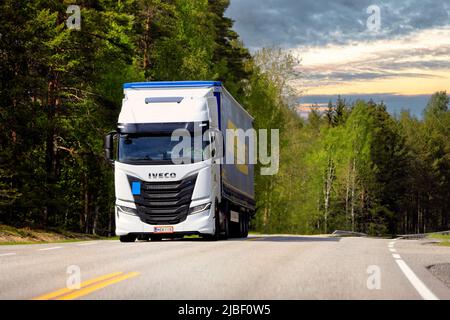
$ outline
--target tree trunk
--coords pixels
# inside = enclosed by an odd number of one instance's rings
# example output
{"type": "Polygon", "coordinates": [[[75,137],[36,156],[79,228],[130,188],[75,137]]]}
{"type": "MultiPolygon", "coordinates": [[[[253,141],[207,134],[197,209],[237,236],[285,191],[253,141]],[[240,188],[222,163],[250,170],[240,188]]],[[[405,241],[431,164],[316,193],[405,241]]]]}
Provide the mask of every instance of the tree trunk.
{"type": "Polygon", "coordinates": [[[420,233],[420,196],[418,193],[417,206],[417,216],[416,229],[415,227],[416,233],[420,233]]]}
{"type": "Polygon", "coordinates": [[[113,237],[113,223],[115,211],[114,213],[115,210],[112,210],[110,206],[109,209],[109,220],[108,229],[110,238],[112,235],[113,237]]]}
{"type": "MultiPolygon", "coordinates": [[[[365,209],[367,207],[365,202],[366,200],[365,190],[364,186],[361,187],[360,198],[360,213],[363,217],[362,221],[363,220],[366,220],[367,222],[367,214],[365,209]],[[363,216],[365,215],[366,217],[363,216]]],[[[365,223],[363,226],[360,226],[359,230],[363,229],[366,231],[367,228],[365,223]]]]}
{"type": "Polygon", "coordinates": [[[89,195],[87,181],[87,175],[85,172],[84,174],[83,184],[84,192],[83,196],[84,200],[84,207],[82,212],[80,212],[80,229],[82,232],[86,232],[87,225],[88,225],[89,205],[89,195]]]}
{"type": "Polygon", "coordinates": [[[56,106],[57,100],[54,98],[57,90],[57,75],[54,75],[54,79],[48,83],[46,105],[46,111],[48,126],[46,134],[45,159],[46,177],[46,192],[49,200],[44,208],[43,225],[46,226],[48,222],[48,217],[54,214],[55,209],[53,204],[51,202],[55,197],[53,187],[56,180],[56,169],[57,153],[55,140],[56,136],[56,129],[54,124],[56,116],[56,106]]]}
{"type": "Polygon", "coordinates": [[[326,176],[324,190],[324,232],[327,233],[328,231],[328,219],[330,203],[331,192],[333,180],[334,172],[334,166],[332,161],[331,158],[328,160],[328,164],[326,176]]]}
{"type": "Polygon", "coordinates": [[[98,234],[97,231],[99,216],[99,207],[97,204],[95,207],[94,213],[93,226],[92,230],[92,234],[96,235],[98,234]]]}
{"type": "MultiPolygon", "coordinates": [[[[267,231],[271,231],[270,228],[271,224],[272,225],[270,220],[271,218],[271,212],[272,202],[273,196],[272,198],[273,192],[272,193],[273,187],[273,179],[270,179],[269,181],[267,193],[268,194],[267,211],[267,225],[269,226],[269,230],[267,231]]],[[[266,226],[265,227],[266,229],[266,226]]]]}
{"type": "Polygon", "coordinates": [[[148,70],[151,68],[150,63],[149,53],[150,51],[152,39],[151,34],[151,23],[154,17],[155,13],[154,9],[153,7],[149,5],[145,10],[145,25],[144,27],[145,29],[142,42],[143,56],[143,69],[147,80],[151,80],[149,76],[148,75],[148,70]]]}
{"type": "Polygon", "coordinates": [[[349,163],[347,170],[346,188],[345,207],[345,216],[346,228],[348,228],[349,214],[349,203],[350,185],[350,175],[351,167],[349,163]]]}
{"type": "Polygon", "coordinates": [[[352,177],[351,196],[351,213],[352,227],[352,231],[355,231],[355,216],[354,203],[356,183],[356,161],[357,160],[353,159],[352,172],[352,177]]]}

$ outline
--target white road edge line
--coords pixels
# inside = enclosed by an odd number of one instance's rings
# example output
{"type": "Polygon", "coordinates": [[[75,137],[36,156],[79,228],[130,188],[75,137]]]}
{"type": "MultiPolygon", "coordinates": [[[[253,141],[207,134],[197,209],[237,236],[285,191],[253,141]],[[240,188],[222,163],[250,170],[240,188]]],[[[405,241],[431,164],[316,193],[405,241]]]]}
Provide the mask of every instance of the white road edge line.
{"type": "Polygon", "coordinates": [[[38,249],[38,251],[44,251],[53,250],[60,249],[63,247],[52,247],[48,248],[38,249]]]}
{"type": "Polygon", "coordinates": [[[392,252],[396,252],[396,249],[392,248],[390,248],[388,249],[392,252]]]}
{"type": "Polygon", "coordinates": [[[98,242],[93,242],[91,243],[87,243],[77,244],[77,246],[86,246],[95,244],[98,242]]]}
{"type": "Polygon", "coordinates": [[[406,263],[402,260],[397,260],[398,259],[395,260],[402,271],[406,277],[414,287],[424,300],[438,300],[440,299],[429,290],[426,286],[415,274],[406,263]]]}
{"type": "Polygon", "coordinates": [[[401,259],[401,256],[398,254],[392,254],[393,258],[397,259],[401,259]]]}
{"type": "Polygon", "coordinates": [[[16,253],[3,253],[5,254],[0,254],[0,257],[5,256],[9,256],[16,255],[16,253]]]}

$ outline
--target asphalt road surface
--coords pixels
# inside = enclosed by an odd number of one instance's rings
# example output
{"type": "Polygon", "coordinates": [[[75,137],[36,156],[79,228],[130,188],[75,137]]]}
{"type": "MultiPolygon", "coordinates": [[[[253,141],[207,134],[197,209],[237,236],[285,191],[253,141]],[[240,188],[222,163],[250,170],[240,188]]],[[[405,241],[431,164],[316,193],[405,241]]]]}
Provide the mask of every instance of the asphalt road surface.
{"type": "Polygon", "coordinates": [[[254,236],[249,238],[215,242],[208,242],[195,239],[155,242],[121,243],[115,240],[79,242],[55,244],[0,246],[0,299],[450,299],[449,278],[450,248],[433,245],[426,240],[398,240],[363,238],[337,238],[322,236],[278,236],[254,236]],[[428,268],[433,265],[442,266],[432,270],[443,270],[440,274],[433,274],[428,268]]]}

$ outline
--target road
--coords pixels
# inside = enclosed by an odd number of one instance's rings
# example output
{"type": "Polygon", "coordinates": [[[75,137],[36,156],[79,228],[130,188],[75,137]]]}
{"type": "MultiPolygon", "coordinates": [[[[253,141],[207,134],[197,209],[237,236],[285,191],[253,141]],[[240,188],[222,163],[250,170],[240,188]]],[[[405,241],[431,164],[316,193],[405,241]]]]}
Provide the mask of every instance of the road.
{"type": "Polygon", "coordinates": [[[189,239],[174,241],[123,243],[115,240],[47,244],[0,246],[0,299],[324,299],[450,299],[450,288],[427,269],[428,265],[450,263],[450,247],[442,247],[428,244],[423,240],[397,240],[366,238],[335,238],[323,236],[277,236],[254,236],[249,238],[215,242],[206,242],[199,239],[189,239]],[[79,289],[67,289],[65,284],[73,285],[80,269],[81,284],[79,289]]]}

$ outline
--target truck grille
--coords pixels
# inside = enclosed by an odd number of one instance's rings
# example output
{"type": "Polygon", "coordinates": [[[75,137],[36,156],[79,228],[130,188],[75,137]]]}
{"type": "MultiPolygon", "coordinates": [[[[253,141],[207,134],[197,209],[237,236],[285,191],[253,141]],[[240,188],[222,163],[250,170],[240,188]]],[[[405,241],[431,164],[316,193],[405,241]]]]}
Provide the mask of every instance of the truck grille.
{"type": "Polygon", "coordinates": [[[180,181],[164,182],[141,182],[141,194],[134,196],[138,214],[141,220],[146,223],[154,225],[169,224],[176,224],[186,220],[188,213],[192,195],[195,186],[196,176],[192,176],[180,181]]]}

